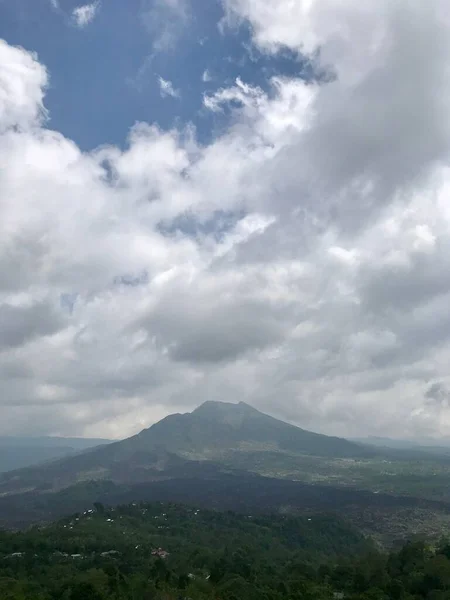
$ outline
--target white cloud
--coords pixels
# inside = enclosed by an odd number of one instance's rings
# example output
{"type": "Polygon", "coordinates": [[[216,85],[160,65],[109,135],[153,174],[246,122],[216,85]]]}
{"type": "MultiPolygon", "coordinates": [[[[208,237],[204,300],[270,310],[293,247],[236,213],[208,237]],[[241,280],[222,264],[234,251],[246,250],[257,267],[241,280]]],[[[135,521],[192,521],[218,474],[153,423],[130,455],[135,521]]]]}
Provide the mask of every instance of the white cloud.
{"type": "Polygon", "coordinates": [[[450,435],[447,395],[450,352],[450,211],[448,206],[450,137],[450,6],[442,0],[418,4],[404,0],[400,15],[392,1],[286,1],[281,11],[279,0],[227,0],[231,14],[251,22],[255,43],[270,53],[285,45],[302,51],[321,46],[321,60],[335,70],[336,78],[327,84],[311,84],[295,78],[274,78],[269,93],[240,81],[205,98],[207,108],[218,111],[226,106],[232,117],[227,131],[207,145],[197,144],[193,129],[163,131],[143,123],[133,127],[126,150],[110,146],[85,154],[71,141],[45,128],[42,98],[48,78],[35,56],[2,43],[0,64],[0,121],[0,369],[2,414],[10,432],[25,431],[29,421],[35,432],[125,436],[171,411],[187,410],[205,399],[242,399],[307,427],[338,434],[450,435]]]}
{"type": "Polygon", "coordinates": [[[158,78],[158,82],[160,90],[160,93],[163,98],[165,97],[180,98],[180,92],[174,88],[172,82],[163,78],[160,75],[158,78]]]}
{"type": "Polygon", "coordinates": [[[149,35],[151,46],[151,52],[145,57],[134,76],[129,78],[129,83],[138,90],[142,90],[148,80],[150,71],[154,61],[159,53],[172,52],[176,50],[179,41],[188,29],[191,21],[191,11],[190,0],[142,0],[140,4],[140,19],[145,29],[149,35]]]}
{"type": "Polygon", "coordinates": [[[39,63],[36,55],[29,53],[22,49],[9,46],[5,41],[0,40],[0,61],[2,65],[0,72],[0,132],[17,124],[26,127],[38,124],[46,115],[43,105],[44,92],[48,82],[46,69],[39,63]]]}
{"type": "Polygon", "coordinates": [[[190,4],[190,0],[143,0],[141,11],[141,18],[144,25],[152,39],[152,43],[153,53],[164,52],[172,50],[176,47],[177,43],[183,32],[189,22],[191,13],[190,4]]]}
{"type": "Polygon", "coordinates": [[[100,8],[100,1],[97,1],[90,4],[80,6],[74,9],[72,13],[72,17],[75,23],[79,28],[83,28],[90,24],[94,19],[98,12],[100,8]]]}
{"type": "Polygon", "coordinates": [[[202,77],[202,81],[205,83],[212,81],[212,76],[209,70],[207,69],[203,71],[202,77]]]}

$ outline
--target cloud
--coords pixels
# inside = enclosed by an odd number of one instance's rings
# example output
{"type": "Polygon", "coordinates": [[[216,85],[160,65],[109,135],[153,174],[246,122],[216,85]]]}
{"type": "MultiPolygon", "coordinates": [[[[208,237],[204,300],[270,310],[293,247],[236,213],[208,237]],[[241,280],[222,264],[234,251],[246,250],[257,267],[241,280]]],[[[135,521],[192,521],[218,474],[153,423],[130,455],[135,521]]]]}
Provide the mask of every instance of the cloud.
{"type": "Polygon", "coordinates": [[[190,20],[191,15],[190,0],[143,0],[141,12],[141,19],[144,26],[152,38],[152,43],[153,53],[166,52],[175,49],[178,41],[182,35],[190,20]]]}
{"type": "Polygon", "coordinates": [[[159,83],[161,97],[166,98],[164,97],[180,98],[180,92],[174,88],[172,82],[163,78],[160,75],[158,78],[158,85],[159,83]]]}
{"type": "Polygon", "coordinates": [[[100,3],[101,2],[97,1],[90,4],[85,5],[75,8],[72,12],[72,17],[77,27],[83,28],[90,24],[94,19],[98,12],[100,8],[100,3]]]}
{"type": "Polygon", "coordinates": [[[439,405],[444,405],[447,409],[449,406],[450,393],[445,385],[440,382],[436,382],[431,385],[425,393],[425,397],[429,400],[431,404],[437,403],[439,405]]]}
{"type": "Polygon", "coordinates": [[[237,274],[219,277],[206,275],[193,286],[187,281],[180,277],[166,286],[164,293],[148,313],[143,315],[142,327],[155,337],[156,344],[162,342],[167,349],[168,355],[175,361],[187,362],[195,365],[199,363],[218,363],[235,359],[252,351],[270,347],[284,339],[289,320],[283,318],[284,303],[270,305],[255,289],[248,289],[252,275],[250,273],[243,275],[237,274]],[[194,310],[185,310],[191,306],[194,310]]]}
{"type": "Polygon", "coordinates": [[[149,73],[155,60],[160,53],[174,52],[180,40],[189,28],[192,14],[189,0],[141,0],[140,19],[151,40],[151,51],[141,63],[135,75],[129,78],[128,83],[141,92],[149,78],[149,73]]]}
{"type": "Polygon", "coordinates": [[[9,46],[5,41],[0,40],[0,58],[2,65],[0,72],[0,133],[16,125],[27,127],[38,124],[45,119],[46,113],[43,104],[44,93],[48,82],[47,70],[38,61],[37,56],[22,49],[9,46]]]}
{"type": "Polygon", "coordinates": [[[0,199],[0,366],[2,414],[10,432],[26,432],[28,421],[40,433],[84,434],[121,437],[133,433],[169,412],[188,410],[205,399],[241,399],[305,427],[341,435],[449,436],[448,365],[450,358],[450,263],[450,211],[447,204],[450,190],[450,8],[444,0],[396,5],[387,0],[294,2],[263,0],[227,0],[228,20],[248,21],[257,47],[270,54],[287,47],[296,52],[308,52],[335,76],[325,83],[308,83],[297,77],[272,77],[266,90],[249,84],[243,78],[204,97],[205,110],[225,113],[228,125],[209,143],[199,143],[192,125],[162,131],[157,125],[135,124],[124,147],[106,146],[85,153],[63,135],[48,128],[43,100],[49,76],[37,57],[24,50],[0,43],[0,199]]]}
{"type": "Polygon", "coordinates": [[[205,83],[211,82],[212,80],[212,76],[209,70],[207,69],[203,71],[202,77],[202,81],[205,83]]]}
{"type": "Polygon", "coordinates": [[[54,334],[64,327],[64,321],[60,310],[56,309],[46,302],[39,302],[31,306],[13,305],[5,302],[0,307],[0,347],[3,349],[18,347],[23,345],[29,340],[36,337],[42,337],[54,334]]]}

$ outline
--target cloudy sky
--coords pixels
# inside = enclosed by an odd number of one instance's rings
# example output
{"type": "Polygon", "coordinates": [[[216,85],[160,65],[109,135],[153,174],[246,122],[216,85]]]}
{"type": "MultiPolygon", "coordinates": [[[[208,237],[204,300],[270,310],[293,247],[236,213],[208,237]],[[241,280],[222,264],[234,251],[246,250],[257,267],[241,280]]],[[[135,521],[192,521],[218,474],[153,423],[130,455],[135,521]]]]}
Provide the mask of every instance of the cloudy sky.
{"type": "Polygon", "coordinates": [[[46,434],[127,437],[169,413],[189,411],[204,400],[243,401],[306,428],[339,435],[450,436],[450,5],[447,0],[107,0],[85,4],[72,0],[0,0],[0,434],[46,434]]]}

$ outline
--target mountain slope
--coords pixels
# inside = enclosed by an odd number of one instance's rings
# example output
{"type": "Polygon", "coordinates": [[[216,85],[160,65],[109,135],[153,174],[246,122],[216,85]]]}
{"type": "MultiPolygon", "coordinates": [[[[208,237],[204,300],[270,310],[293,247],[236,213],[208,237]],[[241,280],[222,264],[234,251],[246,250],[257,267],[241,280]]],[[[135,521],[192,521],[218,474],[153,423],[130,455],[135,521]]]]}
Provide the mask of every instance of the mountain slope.
{"type": "Polygon", "coordinates": [[[233,466],[234,456],[257,451],[263,461],[266,454],[295,455],[312,455],[328,457],[356,457],[367,456],[371,451],[355,443],[343,439],[316,434],[285,423],[262,413],[244,403],[235,404],[207,402],[191,413],[171,415],[133,437],[85,452],[79,455],[59,460],[40,467],[30,468],[5,474],[0,479],[0,493],[34,489],[60,489],[81,481],[105,479],[123,483],[142,482],[181,475],[192,461],[210,461],[214,464],[233,466]]]}

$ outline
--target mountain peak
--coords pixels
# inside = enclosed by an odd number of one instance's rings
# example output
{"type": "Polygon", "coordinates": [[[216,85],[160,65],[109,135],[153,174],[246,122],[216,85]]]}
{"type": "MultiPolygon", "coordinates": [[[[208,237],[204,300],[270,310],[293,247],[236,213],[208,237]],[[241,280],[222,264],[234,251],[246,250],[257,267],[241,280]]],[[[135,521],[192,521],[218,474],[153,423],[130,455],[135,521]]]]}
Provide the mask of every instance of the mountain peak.
{"type": "Polygon", "coordinates": [[[243,401],[236,403],[217,401],[206,401],[191,412],[194,414],[200,415],[227,414],[247,414],[251,412],[257,413],[259,411],[243,401]]]}

